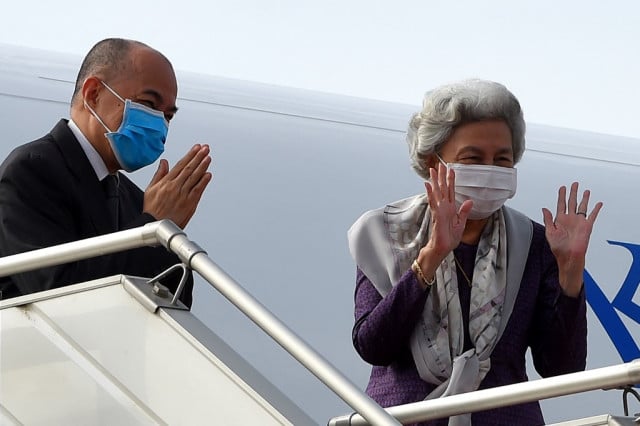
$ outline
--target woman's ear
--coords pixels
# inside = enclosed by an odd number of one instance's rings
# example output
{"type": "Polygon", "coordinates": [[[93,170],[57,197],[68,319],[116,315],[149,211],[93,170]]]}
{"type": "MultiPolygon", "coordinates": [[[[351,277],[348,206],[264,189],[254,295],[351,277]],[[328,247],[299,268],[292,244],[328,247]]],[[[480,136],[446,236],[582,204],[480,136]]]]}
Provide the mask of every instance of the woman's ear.
{"type": "Polygon", "coordinates": [[[423,160],[428,171],[431,168],[436,168],[437,170],[437,167],[440,162],[438,158],[436,153],[432,153],[428,155],[423,160]]]}

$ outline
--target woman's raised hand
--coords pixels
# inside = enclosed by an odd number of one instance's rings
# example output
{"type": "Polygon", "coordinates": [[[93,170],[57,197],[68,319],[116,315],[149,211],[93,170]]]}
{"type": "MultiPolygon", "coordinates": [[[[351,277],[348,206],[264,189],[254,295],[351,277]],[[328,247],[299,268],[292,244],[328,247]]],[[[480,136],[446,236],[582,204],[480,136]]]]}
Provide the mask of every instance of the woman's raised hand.
{"type": "Polygon", "coordinates": [[[546,237],[552,251],[558,263],[560,284],[565,294],[575,297],[579,294],[582,288],[586,254],[591,233],[596,219],[604,203],[597,202],[591,212],[587,211],[591,191],[585,190],[578,204],[578,183],[573,181],[567,201],[565,185],[559,188],[557,205],[555,218],[552,217],[551,211],[545,208],[542,209],[546,237]]]}

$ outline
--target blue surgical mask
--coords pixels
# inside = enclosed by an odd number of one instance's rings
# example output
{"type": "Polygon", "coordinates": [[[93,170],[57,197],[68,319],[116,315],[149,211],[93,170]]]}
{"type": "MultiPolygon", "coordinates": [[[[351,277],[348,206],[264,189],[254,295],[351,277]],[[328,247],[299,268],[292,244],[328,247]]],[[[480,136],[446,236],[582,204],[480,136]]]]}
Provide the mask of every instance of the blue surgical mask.
{"type": "Polygon", "coordinates": [[[109,142],[116,158],[122,168],[128,172],[132,172],[155,162],[163,152],[168,130],[168,124],[163,113],[128,99],[125,100],[106,84],[101,82],[106,88],[125,104],[122,122],[117,131],[111,131],[94,111],[85,101],[85,105],[107,131],[105,135],[109,142]]]}

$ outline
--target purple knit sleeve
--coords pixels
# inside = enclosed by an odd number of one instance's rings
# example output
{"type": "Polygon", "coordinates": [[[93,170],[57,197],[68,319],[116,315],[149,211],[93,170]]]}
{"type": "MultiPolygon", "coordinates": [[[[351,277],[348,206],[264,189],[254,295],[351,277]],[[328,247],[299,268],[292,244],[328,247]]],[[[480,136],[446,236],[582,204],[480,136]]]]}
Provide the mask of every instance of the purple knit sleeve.
{"type": "Polygon", "coordinates": [[[545,239],[541,244],[543,263],[546,267],[542,279],[532,331],[531,347],[534,364],[539,374],[543,377],[569,373],[584,370],[586,365],[587,343],[587,326],[585,293],[583,288],[578,297],[574,298],[567,296],[562,292],[558,279],[557,263],[545,239]]]}
{"type": "Polygon", "coordinates": [[[420,285],[415,275],[411,269],[404,273],[397,284],[385,297],[381,296],[370,281],[361,270],[357,269],[355,297],[355,323],[352,334],[353,343],[356,350],[365,361],[373,365],[390,365],[409,346],[409,339],[422,312],[429,292],[424,290],[420,285]]]}

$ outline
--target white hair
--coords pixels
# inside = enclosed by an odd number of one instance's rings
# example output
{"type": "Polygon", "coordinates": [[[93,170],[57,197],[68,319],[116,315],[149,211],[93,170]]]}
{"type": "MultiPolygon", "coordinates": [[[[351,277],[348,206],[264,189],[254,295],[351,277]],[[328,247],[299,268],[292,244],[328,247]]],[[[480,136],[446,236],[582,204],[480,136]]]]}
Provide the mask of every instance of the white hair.
{"type": "Polygon", "coordinates": [[[411,164],[415,171],[423,178],[429,179],[429,171],[425,160],[430,154],[438,152],[447,141],[456,127],[465,123],[497,119],[502,120],[507,124],[511,131],[514,160],[514,164],[520,160],[525,148],[525,124],[522,111],[518,100],[504,85],[491,81],[476,79],[471,79],[440,86],[426,93],[423,102],[423,109],[411,117],[407,134],[407,142],[409,147],[411,164]]]}

